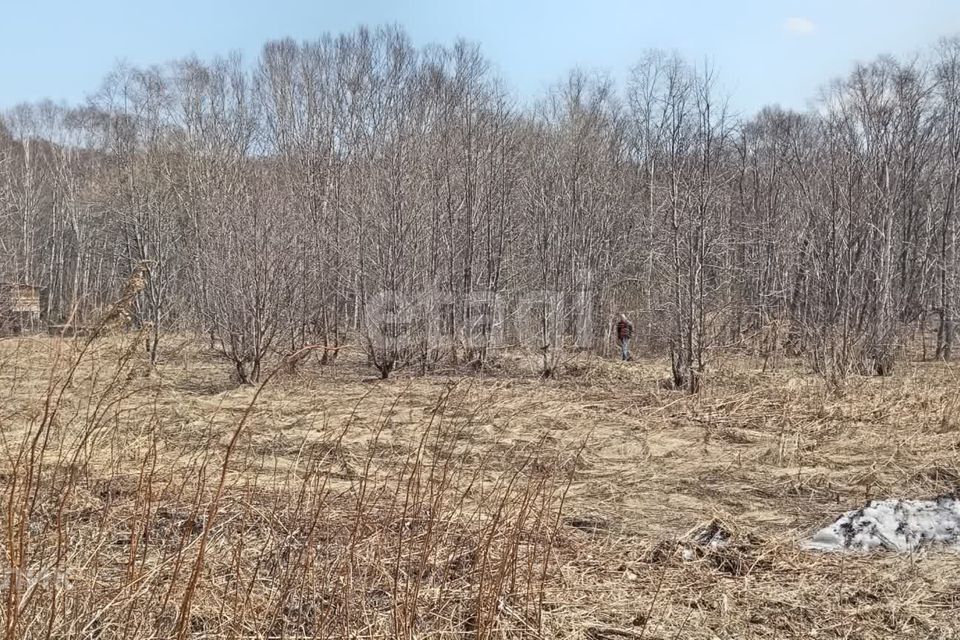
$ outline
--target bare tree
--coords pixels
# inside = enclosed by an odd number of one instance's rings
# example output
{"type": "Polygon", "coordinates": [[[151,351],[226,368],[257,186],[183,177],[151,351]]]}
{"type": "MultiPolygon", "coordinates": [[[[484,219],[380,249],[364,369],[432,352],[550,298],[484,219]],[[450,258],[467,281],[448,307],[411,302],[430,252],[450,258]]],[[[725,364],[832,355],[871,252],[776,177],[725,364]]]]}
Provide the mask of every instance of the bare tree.
{"type": "Polygon", "coordinates": [[[568,352],[609,350],[609,319],[616,310],[637,316],[647,351],[670,356],[674,387],[695,393],[715,347],[749,349],[751,353],[803,355],[822,374],[839,383],[850,374],[887,375],[919,328],[924,358],[926,317],[937,318],[936,357],[953,356],[957,301],[957,190],[960,183],[960,45],[946,39],[929,55],[908,59],[878,58],[827,86],[805,114],[769,108],[745,119],[730,116],[710,66],[694,67],[677,56],[654,52],[639,60],[622,94],[610,79],[575,71],[530,106],[511,98],[476,44],[415,47],[401,28],[393,27],[324,36],[312,42],[270,41],[252,65],[233,57],[205,62],[192,58],[150,68],[117,67],[88,104],[73,109],[44,102],[3,113],[0,129],[0,277],[42,285],[50,321],[83,324],[100,312],[135,265],[147,265],[145,285],[134,301],[134,320],[149,331],[149,358],[158,361],[169,330],[200,330],[229,357],[241,382],[256,381],[265,358],[319,344],[326,363],[348,342],[359,342],[382,377],[411,364],[425,372],[439,363],[488,367],[501,346],[530,346],[542,376],[557,375],[568,352]]]}

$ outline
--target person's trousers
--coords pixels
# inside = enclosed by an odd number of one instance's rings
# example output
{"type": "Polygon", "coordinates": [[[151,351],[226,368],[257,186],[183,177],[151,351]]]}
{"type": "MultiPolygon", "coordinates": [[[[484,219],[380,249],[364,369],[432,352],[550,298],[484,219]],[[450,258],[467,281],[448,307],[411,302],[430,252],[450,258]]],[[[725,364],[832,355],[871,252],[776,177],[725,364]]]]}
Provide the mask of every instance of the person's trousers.
{"type": "Polygon", "coordinates": [[[630,356],[629,347],[629,338],[620,338],[621,356],[623,361],[629,360],[630,356]]]}

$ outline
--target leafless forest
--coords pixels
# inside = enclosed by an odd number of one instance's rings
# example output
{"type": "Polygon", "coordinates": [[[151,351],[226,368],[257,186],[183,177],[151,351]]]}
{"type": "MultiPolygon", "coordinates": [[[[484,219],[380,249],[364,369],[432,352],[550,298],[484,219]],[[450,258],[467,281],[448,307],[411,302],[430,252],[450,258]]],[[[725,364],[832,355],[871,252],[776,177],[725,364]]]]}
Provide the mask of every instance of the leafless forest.
{"type": "Polygon", "coordinates": [[[942,41],[908,59],[878,58],[825,85],[802,114],[771,106],[750,117],[731,110],[722,72],[660,51],[642,57],[619,86],[605,76],[574,71],[538,99],[522,100],[506,88],[477,46],[415,47],[400,28],[378,28],[306,43],[268,42],[258,59],[182,60],[144,70],[118,66],[84,105],[27,104],[0,114],[0,636],[20,638],[289,638],[507,638],[580,640],[956,638],[960,556],[921,530],[913,553],[814,550],[812,534],[877,498],[956,498],[960,491],[960,387],[955,363],[960,263],[956,206],[960,179],[960,38],[942,41]],[[634,362],[616,362],[610,323],[622,311],[634,321],[634,362]],[[23,300],[40,306],[47,335],[18,326],[23,300]]]}
{"type": "Polygon", "coordinates": [[[485,365],[498,352],[490,346],[523,344],[540,355],[544,375],[551,375],[564,348],[608,349],[611,314],[622,309],[636,319],[639,347],[672,356],[674,384],[693,391],[712,347],[751,343],[756,349],[806,355],[815,369],[838,381],[850,373],[886,374],[891,370],[909,334],[928,333],[923,358],[950,358],[954,349],[958,285],[956,201],[960,169],[960,40],[951,38],[906,61],[881,57],[828,84],[803,114],[770,107],[747,119],[730,111],[716,69],[654,51],[636,63],[622,88],[603,77],[573,71],[544,96],[524,107],[505,90],[478,47],[466,43],[416,48],[399,28],[382,27],[300,44],[287,40],[269,42],[256,61],[186,59],[150,68],[117,67],[85,106],[23,105],[4,113],[0,127],[0,269],[5,279],[43,285],[47,322],[82,326],[97,319],[131,273],[143,267],[146,285],[133,310],[134,322],[149,329],[152,357],[168,332],[202,330],[229,355],[242,382],[258,380],[264,358],[320,343],[332,359],[348,334],[361,334],[371,362],[384,376],[403,366],[429,367],[441,360],[485,365]],[[510,323],[519,296],[538,310],[532,323],[510,323]]]}

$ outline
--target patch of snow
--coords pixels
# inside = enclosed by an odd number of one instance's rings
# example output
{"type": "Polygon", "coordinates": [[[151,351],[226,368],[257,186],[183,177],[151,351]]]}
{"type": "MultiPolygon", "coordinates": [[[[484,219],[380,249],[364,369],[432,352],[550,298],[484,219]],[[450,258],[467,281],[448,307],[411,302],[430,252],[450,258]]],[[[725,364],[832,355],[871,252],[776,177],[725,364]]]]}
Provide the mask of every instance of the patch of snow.
{"type": "Polygon", "coordinates": [[[694,533],[691,537],[693,542],[698,545],[715,549],[726,545],[730,540],[732,536],[718,521],[714,520],[704,527],[694,533]]]}
{"type": "Polygon", "coordinates": [[[847,512],[832,524],[818,531],[805,546],[809,549],[827,551],[866,551],[885,550],[899,552],[914,551],[933,545],[944,545],[960,550],[960,501],[953,494],[926,500],[898,499],[874,500],[859,509],[847,512]]]}
{"type": "Polygon", "coordinates": [[[693,530],[686,535],[684,540],[679,542],[679,547],[682,551],[681,556],[683,560],[689,562],[697,560],[728,545],[732,539],[732,535],[718,520],[714,520],[709,523],[693,530]]]}

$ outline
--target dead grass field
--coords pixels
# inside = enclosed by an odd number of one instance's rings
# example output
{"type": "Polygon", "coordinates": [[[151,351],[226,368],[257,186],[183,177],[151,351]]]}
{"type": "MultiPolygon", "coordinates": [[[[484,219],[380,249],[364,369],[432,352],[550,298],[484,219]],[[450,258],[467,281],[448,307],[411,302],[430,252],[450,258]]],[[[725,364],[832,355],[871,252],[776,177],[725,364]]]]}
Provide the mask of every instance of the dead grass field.
{"type": "Polygon", "coordinates": [[[5,637],[270,637],[789,638],[960,638],[960,556],[945,551],[908,555],[830,555],[801,550],[811,532],[871,497],[923,497],[955,491],[960,473],[960,390],[957,370],[945,363],[903,364],[892,378],[854,378],[843,395],[833,394],[797,361],[761,373],[759,360],[716,354],[700,396],[660,389],[666,361],[617,362],[585,357],[571,360],[556,380],[541,381],[513,358],[486,376],[449,370],[377,381],[355,353],[326,368],[309,362],[277,374],[260,390],[231,382],[231,366],[189,339],[171,344],[157,369],[150,372],[140,351],[120,337],[95,342],[81,355],[82,339],[26,338],[0,341],[0,539],[11,574],[1,594],[5,637]],[[723,550],[697,547],[689,534],[713,520],[734,533],[734,542],[723,550]]]}

